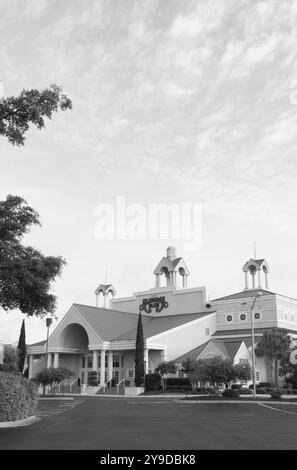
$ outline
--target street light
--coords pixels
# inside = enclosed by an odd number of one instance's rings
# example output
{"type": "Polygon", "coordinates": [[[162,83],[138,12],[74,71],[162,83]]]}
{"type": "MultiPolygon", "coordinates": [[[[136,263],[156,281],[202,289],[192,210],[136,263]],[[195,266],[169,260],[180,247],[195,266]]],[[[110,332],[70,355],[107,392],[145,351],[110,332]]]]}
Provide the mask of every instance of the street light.
{"type": "MultiPolygon", "coordinates": [[[[251,328],[252,348],[252,371],[253,391],[253,398],[256,398],[256,386],[255,367],[255,360],[254,341],[254,320],[253,311],[257,298],[262,296],[262,292],[257,292],[257,293],[253,301],[251,308],[251,328]]],[[[246,302],[242,302],[242,305],[246,304],[246,302]]]]}
{"type": "Polygon", "coordinates": [[[48,317],[50,318],[46,318],[47,335],[46,346],[46,366],[47,368],[48,352],[48,346],[49,330],[52,323],[52,318],[48,317]]]}

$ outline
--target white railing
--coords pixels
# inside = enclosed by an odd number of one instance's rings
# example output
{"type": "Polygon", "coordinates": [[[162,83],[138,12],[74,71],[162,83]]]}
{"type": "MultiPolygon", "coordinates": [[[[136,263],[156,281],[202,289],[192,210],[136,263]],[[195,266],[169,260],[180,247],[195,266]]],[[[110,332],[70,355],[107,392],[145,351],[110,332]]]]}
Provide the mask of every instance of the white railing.
{"type": "MultiPolygon", "coordinates": [[[[113,380],[113,377],[111,377],[103,386],[103,393],[105,393],[105,389],[107,388],[107,384],[113,380]]],[[[101,387],[100,388],[101,390],[101,387]]]]}
{"type": "Polygon", "coordinates": [[[70,383],[70,392],[71,394],[72,387],[74,383],[78,381],[79,377],[78,377],[70,383]]]}
{"type": "Polygon", "coordinates": [[[117,394],[119,394],[119,387],[123,381],[124,383],[126,379],[127,378],[123,378],[116,386],[117,390],[117,394]]]}

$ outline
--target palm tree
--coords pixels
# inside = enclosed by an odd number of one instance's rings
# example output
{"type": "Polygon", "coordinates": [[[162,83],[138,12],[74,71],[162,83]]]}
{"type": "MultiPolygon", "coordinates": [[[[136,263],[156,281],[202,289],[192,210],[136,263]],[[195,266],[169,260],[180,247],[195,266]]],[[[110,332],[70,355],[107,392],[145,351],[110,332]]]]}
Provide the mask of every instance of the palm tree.
{"type": "Polygon", "coordinates": [[[265,331],[256,346],[255,351],[256,356],[261,357],[265,357],[267,362],[268,378],[269,381],[272,382],[272,368],[274,364],[274,371],[275,375],[274,380],[276,387],[278,384],[278,361],[284,357],[288,352],[290,348],[290,338],[286,332],[277,328],[272,328],[272,329],[265,331]]]}

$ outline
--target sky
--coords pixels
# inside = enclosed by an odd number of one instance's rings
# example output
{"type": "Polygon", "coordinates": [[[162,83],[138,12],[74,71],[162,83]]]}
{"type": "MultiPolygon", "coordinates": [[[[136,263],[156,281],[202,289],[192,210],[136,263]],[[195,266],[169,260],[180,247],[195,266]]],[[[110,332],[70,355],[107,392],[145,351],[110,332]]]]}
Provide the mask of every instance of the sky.
{"type": "MultiPolygon", "coordinates": [[[[189,287],[206,286],[210,299],[242,290],[244,286],[243,264],[254,255],[254,240],[257,258],[265,258],[270,266],[270,290],[296,298],[297,230],[297,1],[193,0],[0,0],[0,78],[3,82],[5,96],[16,96],[24,89],[44,89],[55,82],[73,101],[73,110],[56,114],[43,130],[30,129],[24,147],[14,147],[2,137],[0,141],[0,200],[10,194],[22,196],[41,215],[42,227],[35,227],[23,241],[49,255],[60,255],[66,258],[67,266],[52,287],[57,299],[57,319],[61,320],[73,302],[95,305],[94,289],[107,278],[117,291],[117,297],[154,287],[153,271],[169,245],[176,245],[178,256],[183,256],[190,270],[189,287]],[[169,229],[168,238],[150,237],[146,231],[141,236],[119,236],[117,229],[109,239],[98,236],[98,223],[105,208],[119,217],[119,199],[130,209],[125,212],[125,227],[140,211],[147,227],[150,223],[149,208],[154,204],[199,207],[200,242],[189,247],[182,236],[175,238],[169,229]]],[[[23,314],[0,310],[0,339],[10,343],[18,338],[23,314]]],[[[43,340],[46,332],[44,319],[26,318],[27,343],[43,340]]]]}

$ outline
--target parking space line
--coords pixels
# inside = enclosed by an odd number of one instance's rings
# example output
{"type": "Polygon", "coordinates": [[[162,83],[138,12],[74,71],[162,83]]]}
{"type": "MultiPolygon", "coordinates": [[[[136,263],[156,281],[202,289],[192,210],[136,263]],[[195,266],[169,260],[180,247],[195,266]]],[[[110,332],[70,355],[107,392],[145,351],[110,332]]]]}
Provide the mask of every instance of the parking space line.
{"type": "Polygon", "coordinates": [[[292,412],[278,409],[267,405],[262,403],[258,403],[259,405],[272,410],[287,414],[292,414],[297,416],[297,413],[292,412]]]}

